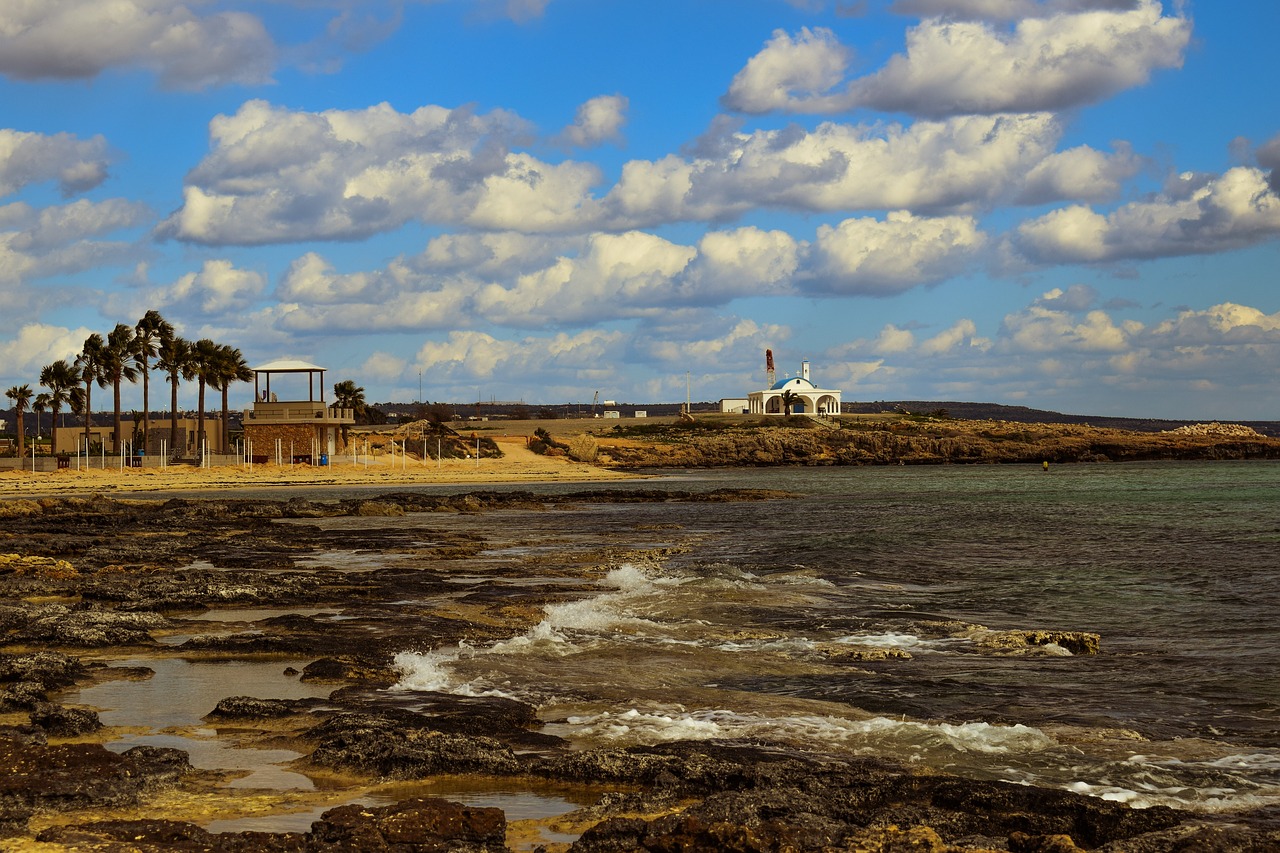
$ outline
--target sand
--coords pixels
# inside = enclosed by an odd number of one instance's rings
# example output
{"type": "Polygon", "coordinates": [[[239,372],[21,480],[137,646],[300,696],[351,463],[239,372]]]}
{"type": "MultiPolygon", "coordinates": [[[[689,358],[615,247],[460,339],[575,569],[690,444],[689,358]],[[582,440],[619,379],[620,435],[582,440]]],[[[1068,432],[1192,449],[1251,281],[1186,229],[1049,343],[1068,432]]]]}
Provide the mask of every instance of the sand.
{"type": "Polygon", "coordinates": [[[229,465],[202,469],[187,465],[122,470],[109,466],[105,469],[66,469],[54,472],[0,471],[0,498],[83,493],[118,493],[291,486],[371,486],[417,484],[477,484],[536,482],[590,482],[638,478],[636,475],[559,457],[539,456],[526,448],[523,435],[490,437],[503,449],[503,458],[426,460],[375,457],[368,463],[351,464],[350,457],[336,458],[327,468],[302,465],[229,465]]]}

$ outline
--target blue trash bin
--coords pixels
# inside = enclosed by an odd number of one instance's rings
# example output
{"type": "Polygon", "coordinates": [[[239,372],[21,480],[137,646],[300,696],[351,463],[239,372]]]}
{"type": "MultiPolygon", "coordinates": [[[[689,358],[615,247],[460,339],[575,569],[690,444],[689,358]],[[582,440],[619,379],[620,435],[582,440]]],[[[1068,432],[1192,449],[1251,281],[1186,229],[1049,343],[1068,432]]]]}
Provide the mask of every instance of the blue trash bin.
{"type": "Polygon", "coordinates": [[[319,458],[319,466],[328,466],[329,462],[328,461],[328,454],[321,454],[319,458]]]}

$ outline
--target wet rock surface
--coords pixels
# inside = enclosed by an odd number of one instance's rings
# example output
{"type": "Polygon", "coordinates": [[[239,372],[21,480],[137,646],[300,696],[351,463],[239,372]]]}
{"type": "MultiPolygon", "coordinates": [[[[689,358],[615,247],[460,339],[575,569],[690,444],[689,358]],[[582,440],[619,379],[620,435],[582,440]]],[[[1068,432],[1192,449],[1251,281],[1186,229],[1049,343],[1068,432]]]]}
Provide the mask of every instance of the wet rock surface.
{"type": "MultiPolygon", "coordinates": [[[[919,851],[1280,850],[1280,833],[1265,824],[1230,825],[1160,807],[1140,810],[1063,791],[965,779],[878,762],[800,753],[746,742],[683,742],[648,748],[575,750],[543,731],[533,705],[502,698],[384,690],[399,678],[390,656],[406,649],[507,638],[526,629],[549,602],[572,600],[591,580],[548,560],[539,573],[558,582],[529,583],[527,566],[512,563],[510,587],[442,568],[480,553],[487,543],[473,533],[404,524],[413,514],[530,510],[577,501],[732,501],[782,496],[768,491],[698,493],[636,490],[552,496],[516,492],[457,495],[390,494],[355,501],[116,501],[98,497],[12,502],[0,511],[4,549],[22,555],[0,566],[0,709],[22,723],[0,727],[0,833],[80,850],[305,851],[502,851],[508,824],[501,811],[412,796],[385,807],[345,806],[327,811],[306,832],[210,832],[174,813],[121,820],[119,812],[161,792],[207,795],[221,782],[193,769],[182,751],[145,745],[118,754],[88,739],[105,737],[92,710],[59,704],[56,691],[103,676],[92,656],[176,655],[215,660],[302,658],[301,682],[333,686],[326,699],[297,699],[228,695],[208,711],[205,722],[218,730],[259,733],[267,744],[303,755],[295,766],[323,778],[374,781],[469,777],[566,783],[612,792],[578,813],[580,838],[547,846],[547,851],[919,851]],[[315,556],[333,550],[356,555],[349,565],[329,565],[315,556]],[[361,526],[325,526],[348,517],[362,519],[361,526]],[[227,612],[225,621],[194,618],[227,612]]],[[[934,623],[935,636],[969,636],[984,655],[1057,648],[1076,655],[1098,652],[1097,635],[1032,631],[980,633],[981,626],[934,623]]],[[[863,665],[882,656],[833,646],[823,654],[863,665]]],[[[889,668],[911,659],[904,653],[879,662],[889,668]]]]}

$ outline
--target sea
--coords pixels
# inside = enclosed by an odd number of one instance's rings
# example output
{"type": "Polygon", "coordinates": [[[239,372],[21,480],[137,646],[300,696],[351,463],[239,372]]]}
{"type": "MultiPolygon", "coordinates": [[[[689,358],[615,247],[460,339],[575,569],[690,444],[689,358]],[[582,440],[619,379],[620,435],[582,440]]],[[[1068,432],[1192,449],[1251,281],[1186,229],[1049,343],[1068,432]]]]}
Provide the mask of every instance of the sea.
{"type": "MultiPolygon", "coordinates": [[[[587,502],[473,515],[408,517],[404,523],[479,531],[493,546],[473,558],[457,582],[536,586],[547,601],[534,627],[505,641],[407,648],[396,657],[401,697],[424,691],[511,697],[536,704],[546,730],[580,747],[645,745],[685,739],[734,739],[836,757],[873,756],[975,778],[1054,787],[1141,807],[1162,804],[1211,814],[1258,809],[1280,817],[1280,462],[1160,462],[1117,464],[803,468],[663,472],[660,479],[610,488],[777,489],[791,496],[755,502],[587,502]],[[1099,636],[1097,654],[1064,641],[1025,645],[998,642],[1008,632],[1082,632],[1099,636]]],[[[578,484],[540,490],[579,491],[578,484]]]]}

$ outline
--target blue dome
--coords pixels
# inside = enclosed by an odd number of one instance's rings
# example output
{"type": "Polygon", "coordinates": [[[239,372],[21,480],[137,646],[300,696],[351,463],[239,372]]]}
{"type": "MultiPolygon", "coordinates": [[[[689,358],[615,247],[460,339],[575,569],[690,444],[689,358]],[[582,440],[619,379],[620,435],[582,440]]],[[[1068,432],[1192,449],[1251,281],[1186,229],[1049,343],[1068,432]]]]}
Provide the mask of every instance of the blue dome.
{"type": "Polygon", "coordinates": [[[792,377],[779,380],[772,385],[769,390],[783,390],[789,386],[795,389],[816,389],[816,386],[811,382],[800,377],[792,377]]]}

